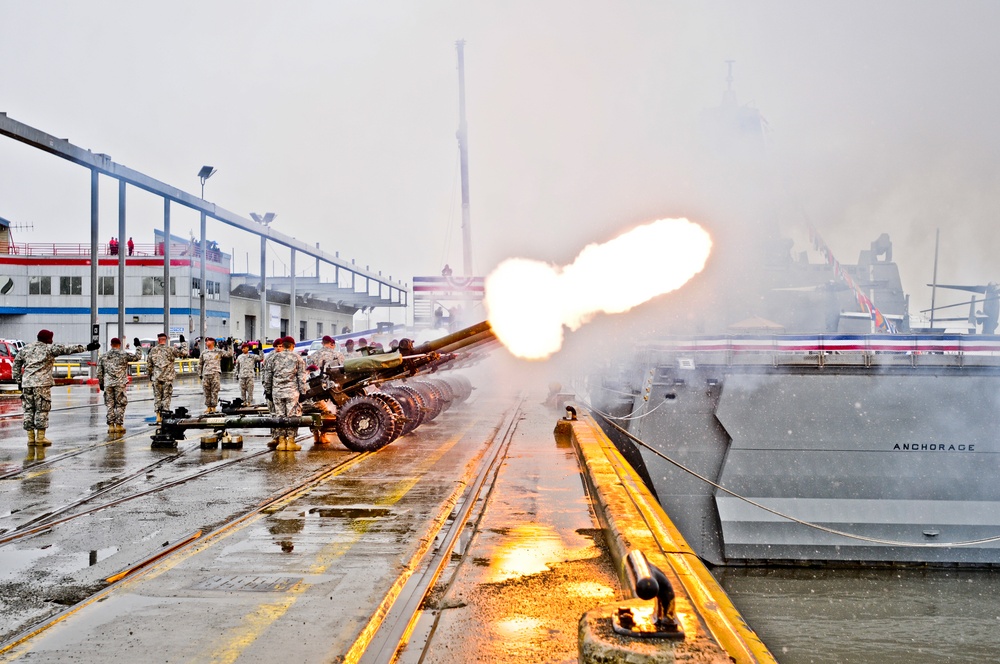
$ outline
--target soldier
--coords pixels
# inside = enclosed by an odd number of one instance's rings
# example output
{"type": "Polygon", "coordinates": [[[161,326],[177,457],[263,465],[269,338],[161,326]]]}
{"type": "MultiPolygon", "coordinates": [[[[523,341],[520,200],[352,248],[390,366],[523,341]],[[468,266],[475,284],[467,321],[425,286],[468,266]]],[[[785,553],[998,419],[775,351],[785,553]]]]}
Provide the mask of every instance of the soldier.
{"type": "Polygon", "coordinates": [[[344,355],[336,350],[336,342],[331,336],[324,336],[322,339],[322,348],[315,353],[311,359],[312,363],[318,367],[321,373],[327,368],[342,366],[344,362],[344,355]]]}
{"type": "Polygon", "coordinates": [[[223,357],[233,357],[233,350],[220,350],[215,348],[215,339],[209,336],[205,340],[205,349],[201,354],[199,360],[199,376],[201,376],[207,414],[217,410],[221,378],[221,361],[223,357]]]}
{"type": "Polygon", "coordinates": [[[358,354],[355,350],[355,343],[353,339],[348,339],[345,343],[345,358],[349,359],[358,356],[358,354]]]}
{"type": "MultiPolygon", "coordinates": [[[[274,360],[283,349],[282,345],[285,337],[281,337],[273,341],[273,350],[264,361],[261,373],[262,377],[262,384],[267,385],[271,380],[274,360]]],[[[275,414],[274,404],[271,391],[265,387],[264,394],[268,406],[268,410],[271,415],[275,414]]],[[[271,432],[272,437],[267,446],[272,449],[276,448],[279,443],[278,437],[279,433],[278,429],[272,429],[271,432]]]]}
{"type": "Polygon", "coordinates": [[[158,333],[157,338],[157,344],[150,349],[147,356],[147,371],[152,383],[154,398],[154,407],[156,414],[157,422],[161,421],[163,412],[169,412],[171,408],[173,381],[175,377],[175,359],[186,358],[188,354],[187,346],[184,335],[179,335],[180,347],[176,349],[168,344],[168,336],[164,333],[158,333]]]}
{"type": "Polygon", "coordinates": [[[99,389],[104,391],[104,401],[108,411],[106,418],[109,434],[122,434],[125,430],[123,424],[127,401],[126,389],[128,381],[128,362],[139,362],[142,358],[141,349],[133,352],[123,352],[121,348],[121,341],[117,338],[112,338],[110,342],[111,350],[101,356],[98,362],[97,374],[99,389]]]}
{"type": "Polygon", "coordinates": [[[258,360],[257,355],[250,352],[249,345],[244,344],[242,348],[242,353],[236,358],[235,365],[235,371],[239,381],[241,394],[241,398],[244,404],[252,404],[254,395],[254,389],[255,371],[258,360]]]}
{"type": "MultiPolygon", "coordinates": [[[[287,336],[283,341],[283,352],[274,358],[270,372],[264,383],[265,394],[270,393],[274,406],[276,417],[294,417],[300,415],[302,411],[299,401],[300,395],[308,391],[306,364],[300,355],[294,352],[295,340],[287,336]]],[[[278,451],[300,451],[302,446],[295,442],[297,427],[278,429],[278,451]]]]}
{"type": "Polygon", "coordinates": [[[23,426],[28,435],[28,445],[47,446],[53,444],[45,435],[48,423],[48,414],[51,408],[51,388],[54,383],[53,372],[54,359],[58,356],[96,350],[101,346],[98,342],[92,342],[85,347],[81,345],[53,345],[53,332],[43,329],[37,333],[37,341],[25,346],[18,352],[13,365],[13,376],[22,392],[21,399],[24,412],[23,426]]]}

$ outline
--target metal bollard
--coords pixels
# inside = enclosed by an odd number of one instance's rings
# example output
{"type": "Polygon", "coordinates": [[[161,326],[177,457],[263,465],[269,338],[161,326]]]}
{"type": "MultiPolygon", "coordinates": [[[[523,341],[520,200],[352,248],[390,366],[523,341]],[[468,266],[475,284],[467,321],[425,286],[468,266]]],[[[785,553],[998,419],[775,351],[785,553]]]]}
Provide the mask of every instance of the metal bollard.
{"type": "Polygon", "coordinates": [[[634,595],[645,600],[654,599],[655,603],[651,615],[638,615],[633,608],[619,607],[613,616],[613,628],[616,633],[623,635],[644,638],[652,638],[683,639],[685,635],[675,617],[675,595],[670,581],[660,569],[650,564],[642,552],[634,549],[626,556],[623,566],[625,576],[634,595]]]}

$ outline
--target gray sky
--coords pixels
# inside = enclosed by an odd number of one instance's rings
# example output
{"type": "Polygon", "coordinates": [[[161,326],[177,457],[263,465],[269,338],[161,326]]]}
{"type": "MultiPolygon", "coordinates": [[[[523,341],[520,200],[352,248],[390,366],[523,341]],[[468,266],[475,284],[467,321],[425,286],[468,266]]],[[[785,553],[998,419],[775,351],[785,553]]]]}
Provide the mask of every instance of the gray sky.
{"type": "MultiPolygon", "coordinates": [[[[928,304],[935,228],[942,228],[941,281],[998,281],[996,215],[1000,201],[998,155],[1000,2],[568,2],[170,2],[0,2],[0,112],[194,193],[201,164],[219,169],[206,188],[206,198],[237,213],[275,211],[275,228],[408,282],[416,274],[436,274],[445,262],[462,271],[456,132],[458,119],[455,39],[466,38],[474,265],[480,275],[512,255],[566,263],[584,246],[651,219],[686,215],[711,227],[718,248],[741,221],[744,192],[722,189],[705,176],[697,136],[699,113],[721,101],[727,59],[734,59],[737,99],[760,108],[771,129],[765,179],[746,220],[769,213],[790,233],[803,237],[807,217],[846,263],[883,231],[891,233],[913,311],[928,304]]],[[[0,216],[35,227],[15,234],[15,240],[88,242],[88,178],[86,171],[4,139],[0,141],[0,216]]],[[[149,243],[162,215],[160,201],[130,189],[130,235],[149,243]]],[[[257,242],[217,223],[208,232],[226,250],[236,249],[236,271],[257,270],[257,242]]],[[[102,239],[117,233],[116,187],[109,179],[102,190],[102,239]]],[[[179,235],[198,228],[196,215],[175,211],[173,225],[179,235]]]]}

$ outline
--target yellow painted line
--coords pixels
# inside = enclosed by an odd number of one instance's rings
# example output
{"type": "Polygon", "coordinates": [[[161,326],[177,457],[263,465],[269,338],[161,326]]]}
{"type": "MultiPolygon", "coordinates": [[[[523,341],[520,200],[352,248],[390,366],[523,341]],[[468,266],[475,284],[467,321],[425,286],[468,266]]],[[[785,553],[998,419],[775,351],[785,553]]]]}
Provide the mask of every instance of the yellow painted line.
{"type": "MultiPolygon", "coordinates": [[[[237,526],[245,526],[262,518],[264,511],[255,511],[229,523],[187,548],[153,566],[129,576],[97,593],[25,634],[20,638],[3,646],[0,650],[0,655],[5,655],[1,661],[13,661],[31,652],[29,640],[68,618],[83,608],[101,600],[119,589],[127,588],[142,581],[155,578],[196,554],[212,546],[238,531],[237,526]]],[[[369,453],[363,453],[348,460],[343,464],[298,490],[290,493],[275,503],[275,505],[286,505],[331,478],[341,474],[369,456],[369,453]]]]}
{"type": "MultiPolygon", "coordinates": [[[[252,613],[244,617],[240,624],[226,632],[225,638],[228,642],[213,650],[189,661],[194,662],[211,662],[215,664],[231,664],[271,626],[291,609],[300,594],[308,588],[308,584],[300,583],[286,591],[286,597],[271,604],[260,607],[252,613]]],[[[422,479],[422,475],[456,445],[474,424],[470,424],[430,455],[421,458],[421,462],[408,478],[397,483],[390,492],[376,500],[374,504],[390,506],[396,504],[422,479]]],[[[433,544],[434,536],[426,535],[419,545],[419,554],[412,557],[403,574],[397,578],[373,617],[362,631],[362,635],[367,635],[366,644],[377,627],[378,621],[389,608],[405,582],[415,569],[414,560],[418,560],[424,551],[433,544]]],[[[370,523],[360,522],[350,540],[333,542],[318,553],[315,561],[309,569],[309,574],[323,574],[342,556],[350,550],[365,533],[370,523]]],[[[443,511],[443,520],[451,513],[452,506],[443,511]]],[[[344,662],[357,661],[345,656],[344,662]]],[[[359,639],[352,648],[351,653],[358,647],[359,639]]],[[[464,485],[455,490],[459,495],[464,485]]]]}
{"type": "Polygon", "coordinates": [[[678,581],[714,639],[738,664],[774,663],[774,657],[742,617],[725,592],[687,543],[639,477],[593,420],[584,413],[580,420],[558,426],[571,435],[593,495],[596,510],[609,535],[609,548],[620,571],[622,559],[631,549],[641,549],[652,562],[678,581]]]}

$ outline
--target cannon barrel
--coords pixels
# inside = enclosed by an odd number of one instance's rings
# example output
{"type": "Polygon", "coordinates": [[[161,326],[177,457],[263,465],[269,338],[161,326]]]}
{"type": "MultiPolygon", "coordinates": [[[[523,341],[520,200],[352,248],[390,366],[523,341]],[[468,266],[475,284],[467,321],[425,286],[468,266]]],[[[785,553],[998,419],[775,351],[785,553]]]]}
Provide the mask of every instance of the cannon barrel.
{"type": "Polygon", "coordinates": [[[450,352],[464,348],[468,346],[480,343],[486,339],[493,339],[493,334],[491,326],[487,320],[436,339],[425,342],[414,347],[414,353],[421,354],[444,350],[450,352]]]}

